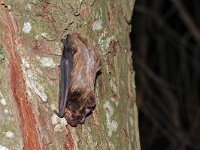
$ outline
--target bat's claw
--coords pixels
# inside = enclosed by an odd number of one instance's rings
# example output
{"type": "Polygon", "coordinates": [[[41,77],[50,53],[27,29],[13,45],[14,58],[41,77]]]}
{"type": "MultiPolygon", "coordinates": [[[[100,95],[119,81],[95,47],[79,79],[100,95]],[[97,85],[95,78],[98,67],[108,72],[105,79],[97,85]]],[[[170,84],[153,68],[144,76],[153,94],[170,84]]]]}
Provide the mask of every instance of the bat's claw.
{"type": "Polygon", "coordinates": [[[63,118],[64,116],[64,114],[62,115],[58,112],[55,110],[54,111],[59,118],[63,118]]]}

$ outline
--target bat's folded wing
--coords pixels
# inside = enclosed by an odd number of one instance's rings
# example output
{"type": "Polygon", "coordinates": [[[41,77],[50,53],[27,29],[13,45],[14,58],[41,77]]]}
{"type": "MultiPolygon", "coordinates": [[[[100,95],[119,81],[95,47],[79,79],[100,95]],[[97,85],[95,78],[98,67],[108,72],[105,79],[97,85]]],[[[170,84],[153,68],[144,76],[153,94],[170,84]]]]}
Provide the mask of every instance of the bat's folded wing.
{"type": "Polygon", "coordinates": [[[63,116],[64,118],[65,106],[66,108],[67,101],[69,90],[71,77],[72,65],[72,61],[68,58],[69,59],[63,58],[61,59],[60,70],[60,83],[59,100],[59,113],[57,115],[62,118],[63,116]]]}

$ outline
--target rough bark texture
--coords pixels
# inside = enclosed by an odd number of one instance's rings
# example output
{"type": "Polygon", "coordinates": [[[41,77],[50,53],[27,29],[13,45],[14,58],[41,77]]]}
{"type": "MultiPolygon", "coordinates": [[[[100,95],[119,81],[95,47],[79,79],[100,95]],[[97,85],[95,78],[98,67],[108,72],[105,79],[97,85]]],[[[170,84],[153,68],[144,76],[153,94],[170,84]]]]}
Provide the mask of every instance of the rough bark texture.
{"type": "Polygon", "coordinates": [[[71,150],[76,149],[140,149],[137,114],[137,110],[135,100],[135,92],[134,73],[132,65],[129,35],[131,28],[130,21],[134,4],[134,0],[77,0],[66,1],[62,0],[28,0],[24,1],[20,0],[0,0],[0,86],[0,147],[11,149],[67,149],[71,150]],[[98,76],[95,87],[96,107],[92,115],[87,118],[84,124],[74,128],[70,127],[65,120],[57,117],[53,111],[57,109],[58,103],[58,76],[57,71],[60,60],[61,50],[60,39],[66,35],[73,32],[78,32],[89,40],[99,52],[101,58],[102,64],[101,74],[98,76]]]}

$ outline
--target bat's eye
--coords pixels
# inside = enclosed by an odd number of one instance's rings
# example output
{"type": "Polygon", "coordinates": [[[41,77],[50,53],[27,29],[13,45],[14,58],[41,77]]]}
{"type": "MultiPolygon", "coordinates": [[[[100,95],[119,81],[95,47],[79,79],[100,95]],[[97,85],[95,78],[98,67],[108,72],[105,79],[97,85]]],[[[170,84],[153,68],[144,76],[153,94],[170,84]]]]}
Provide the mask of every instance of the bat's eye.
{"type": "Polygon", "coordinates": [[[67,105],[67,108],[74,114],[75,113],[77,108],[76,109],[76,104],[72,103],[74,102],[69,101],[67,105]]]}

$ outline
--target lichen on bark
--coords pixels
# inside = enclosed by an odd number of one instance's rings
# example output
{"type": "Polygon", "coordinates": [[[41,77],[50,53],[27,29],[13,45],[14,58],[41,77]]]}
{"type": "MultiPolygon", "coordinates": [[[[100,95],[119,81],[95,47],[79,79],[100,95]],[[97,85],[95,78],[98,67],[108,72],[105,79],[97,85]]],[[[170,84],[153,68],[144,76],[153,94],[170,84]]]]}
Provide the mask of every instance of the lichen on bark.
{"type": "Polygon", "coordinates": [[[0,71],[2,75],[0,79],[0,95],[0,99],[5,98],[8,102],[8,106],[1,106],[0,116],[5,122],[0,127],[0,137],[6,142],[0,143],[9,148],[15,147],[24,148],[30,147],[44,149],[140,149],[138,131],[137,110],[135,102],[135,91],[134,74],[131,57],[129,36],[130,28],[130,20],[134,4],[134,0],[125,0],[125,4],[118,0],[78,0],[74,1],[52,0],[33,0],[23,1],[19,0],[13,1],[7,0],[1,1],[0,17],[0,28],[1,34],[0,41],[1,45],[0,52],[0,61],[2,61],[0,71]],[[57,117],[53,111],[57,109],[58,97],[58,75],[57,71],[60,60],[61,48],[61,44],[60,39],[65,37],[70,32],[78,32],[89,39],[90,42],[100,54],[102,62],[102,67],[101,72],[97,79],[95,86],[96,101],[97,105],[93,113],[88,117],[83,125],[80,125],[75,128],[71,128],[64,120],[57,117]],[[8,130],[14,132],[14,138],[13,143],[3,135],[7,134],[12,135],[8,130]],[[11,122],[8,118],[6,108],[13,118],[11,122]],[[5,131],[3,126],[7,127],[8,122],[11,127],[5,131]],[[32,137],[35,143],[29,143],[32,137]],[[31,121],[30,127],[28,126],[29,118],[31,121]],[[15,110],[11,114],[9,110],[15,110]]]}

